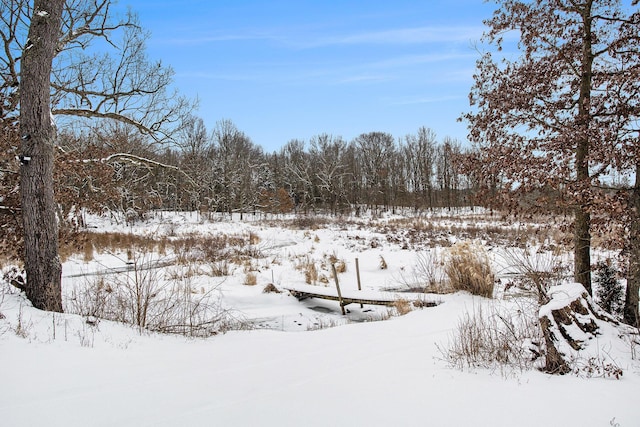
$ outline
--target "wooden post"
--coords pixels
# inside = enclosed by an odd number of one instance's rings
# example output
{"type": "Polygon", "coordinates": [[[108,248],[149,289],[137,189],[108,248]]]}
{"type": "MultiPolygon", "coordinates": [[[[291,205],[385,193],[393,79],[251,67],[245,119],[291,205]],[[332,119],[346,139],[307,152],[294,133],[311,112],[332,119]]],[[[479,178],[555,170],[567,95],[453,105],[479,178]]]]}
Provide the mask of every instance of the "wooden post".
{"type": "MultiPolygon", "coordinates": [[[[356,269],[357,281],[358,290],[360,291],[361,289],[361,283],[359,269],[359,260],[357,257],[355,260],[356,269]]],[[[360,307],[363,308],[363,304],[361,302],[360,307]]]]}
{"type": "Polygon", "coordinates": [[[337,273],[335,266],[335,264],[332,264],[332,268],[336,286],[339,300],[339,302],[341,309],[343,315],[347,315],[345,310],[340,288],[337,273]]]}

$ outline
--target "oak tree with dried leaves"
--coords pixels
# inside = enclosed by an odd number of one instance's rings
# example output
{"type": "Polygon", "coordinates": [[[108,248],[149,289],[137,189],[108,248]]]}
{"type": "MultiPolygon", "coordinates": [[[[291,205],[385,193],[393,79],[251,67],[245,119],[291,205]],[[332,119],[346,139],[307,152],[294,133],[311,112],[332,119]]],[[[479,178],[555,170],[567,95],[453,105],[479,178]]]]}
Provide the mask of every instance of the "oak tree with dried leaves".
{"type": "MultiPolygon", "coordinates": [[[[462,117],[469,123],[471,140],[480,149],[475,165],[480,171],[479,176],[498,178],[509,193],[524,193],[537,196],[538,208],[548,202],[573,211],[575,279],[591,292],[590,279],[592,214],[605,212],[611,220],[622,205],[611,200],[621,201],[630,218],[639,216],[630,195],[638,193],[638,184],[633,188],[613,188],[609,179],[612,172],[632,175],[638,164],[639,81],[640,21],[636,6],[619,0],[538,0],[532,1],[498,0],[498,8],[486,23],[489,28],[483,39],[498,49],[492,53],[484,53],[478,63],[470,98],[474,110],[462,117]],[[517,46],[521,54],[515,59],[503,53],[503,48],[514,49],[513,34],[519,39],[517,46]],[[554,198],[543,198],[542,194],[553,194],[554,198]]],[[[637,234],[628,236],[630,241],[636,240],[635,259],[640,258],[637,234]]],[[[637,313],[637,279],[628,286],[635,293],[637,313]]]]}

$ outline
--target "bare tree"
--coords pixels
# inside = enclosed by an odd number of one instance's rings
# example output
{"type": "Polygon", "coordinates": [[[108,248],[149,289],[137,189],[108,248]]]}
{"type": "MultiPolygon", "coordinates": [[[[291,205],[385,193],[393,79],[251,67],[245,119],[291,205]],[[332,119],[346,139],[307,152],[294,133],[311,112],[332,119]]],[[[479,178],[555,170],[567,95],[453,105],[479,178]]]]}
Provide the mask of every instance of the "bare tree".
{"type": "Polygon", "coordinates": [[[310,152],[312,163],[315,167],[315,175],[324,205],[335,215],[337,212],[339,204],[346,202],[345,188],[348,173],[344,161],[344,157],[347,147],[346,142],[339,137],[333,137],[328,134],[322,134],[311,138],[310,152]]]}
{"type": "Polygon", "coordinates": [[[316,205],[315,194],[316,190],[315,187],[314,170],[310,156],[306,151],[304,141],[298,140],[291,140],[282,148],[280,156],[284,162],[284,181],[286,185],[293,194],[296,208],[300,208],[306,213],[310,208],[315,209],[316,205]]]}
{"type": "Polygon", "coordinates": [[[371,132],[359,135],[354,141],[359,150],[360,162],[363,173],[364,187],[367,191],[368,197],[367,203],[371,206],[380,205],[387,207],[389,206],[389,184],[390,162],[392,155],[395,151],[395,142],[393,136],[387,133],[379,132],[371,132]]]}
{"type": "MultiPolygon", "coordinates": [[[[180,123],[182,116],[193,108],[193,104],[170,88],[174,71],[158,62],[150,62],[146,55],[146,41],[150,35],[140,27],[136,14],[129,12],[119,19],[113,19],[111,8],[113,0],[67,0],[64,4],[51,73],[51,111],[60,121],[62,117],[117,120],[135,127],[140,132],[158,141],[168,138],[180,123]]],[[[4,27],[0,32],[4,49],[0,55],[0,87],[6,95],[3,107],[7,111],[16,113],[21,93],[16,90],[20,80],[20,68],[27,42],[27,33],[33,10],[30,0],[3,0],[0,5],[0,19],[4,27]]]]}
{"type": "Polygon", "coordinates": [[[199,117],[188,115],[183,120],[175,142],[180,151],[181,157],[180,167],[193,181],[196,185],[182,186],[189,193],[189,210],[202,208],[215,209],[214,197],[211,193],[214,183],[214,167],[213,158],[214,148],[211,136],[207,134],[207,130],[203,120],[199,117]]]}
{"type": "Polygon", "coordinates": [[[449,137],[445,137],[444,142],[436,150],[436,172],[437,180],[443,198],[442,205],[451,210],[452,207],[458,207],[460,203],[458,199],[461,182],[461,169],[458,164],[461,153],[461,147],[459,142],[449,137]]]}
{"type": "MultiPolygon", "coordinates": [[[[113,21],[110,12],[112,0],[74,0],[49,2],[22,0],[3,0],[0,4],[0,36],[3,47],[0,57],[0,85],[3,116],[20,119],[23,163],[21,183],[24,230],[25,258],[30,299],[39,307],[54,310],[61,310],[60,285],[60,262],[57,256],[57,235],[53,194],[53,157],[56,144],[53,116],[113,120],[126,124],[154,141],[160,142],[170,138],[182,115],[193,107],[192,103],[169,90],[173,71],[159,63],[150,63],[145,54],[145,41],[148,36],[139,26],[135,14],[129,13],[122,20],[113,21]],[[113,52],[90,55],[85,52],[99,52],[104,46],[113,52]],[[46,88],[39,87],[45,80],[46,88]]],[[[127,158],[122,152],[119,159],[127,158]]]]}
{"type": "Polygon", "coordinates": [[[421,127],[416,135],[407,135],[402,150],[407,170],[407,176],[409,183],[409,188],[414,197],[414,208],[424,207],[433,208],[433,183],[435,159],[436,147],[436,134],[430,129],[425,127],[421,127]]]}
{"type": "Polygon", "coordinates": [[[241,215],[256,204],[258,200],[257,184],[263,164],[262,152],[260,148],[254,145],[252,141],[229,120],[221,120],[216,124],[212,138],[215,145],[214,163],[216,182],[215,188],[221,199],[220,209],[229,213],[239,211],[241,215]]]}

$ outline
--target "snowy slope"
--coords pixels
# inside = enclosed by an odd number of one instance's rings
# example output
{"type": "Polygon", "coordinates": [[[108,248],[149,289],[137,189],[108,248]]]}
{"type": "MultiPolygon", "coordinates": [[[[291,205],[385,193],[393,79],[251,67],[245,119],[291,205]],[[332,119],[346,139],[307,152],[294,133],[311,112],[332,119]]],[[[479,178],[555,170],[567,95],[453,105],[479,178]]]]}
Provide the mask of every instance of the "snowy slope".
{"type": "MultiPolygon", "coordinates": [[[[262,294],[262,286],[274,278],[277,286],[304,284],[304,278],[287,261],[298,254],[315,253],[319,259],[332,252],[349,264],[343,279],[346,286],[353,286],[353,257],[359,257],[366,291],[381,290],[398,283],[398,277],[411,267],[414,253],[386,243],[372,249],[370,240],[383,237],[363,228],[314,230],[306,237],[303,231],[251,225],[271,258],[279,258],[278,264],[265,264],[258,274],[258,286],[242,286],[240,272],[218,284],[225,304],[238,310],[248,319],[263,319],[264,329],[233,331],[203,340],[139,332],[135,329],[106,320],[93,327],[76,315],[43,313],[32,308],[17,290],[4,286],[0,299],[0,367],[0,426],[410,426],[640,426],[637,396],[640,385],[640,368],[632,356],[633,347],[621,348],[614,337],[602,336],[597,347],[609,352],[624,371],[623,379],[587,378],[574,375],[550,376],[537,371],[455,370],[448,366],[437,347],[445,347],[464,312],[491,301],[465,294],[437,295],[440,305],[381,321],[360,323],[372,313],[353,304],[345,320],[335,302],[300,302],[286,294],[262,294]],[[342,326],[310,331],[315,323],[342,326]],[[389,270],[378,269],[380,255],[389,263],[389,270]]],[[[111,265],[104,256],[96,266],[73,258],[64,264],[65,277],[111,265]]],[[[248,224],[210,223],[185,225],[192,229],[201,227],[203,232],[240,230],[248,224]]],[[[203,275],[197,287],[213,280],[203,275]]],[[[384,315],[386,307],[373,312],[384,315]]]]}

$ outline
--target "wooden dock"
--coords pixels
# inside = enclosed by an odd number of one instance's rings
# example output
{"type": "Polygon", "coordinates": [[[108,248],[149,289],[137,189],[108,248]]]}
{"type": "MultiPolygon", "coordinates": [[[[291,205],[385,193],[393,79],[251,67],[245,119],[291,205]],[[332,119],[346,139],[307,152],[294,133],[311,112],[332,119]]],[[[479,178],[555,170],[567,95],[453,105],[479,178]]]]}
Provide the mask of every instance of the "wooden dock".
{"type": "MultiPolygon", "coordinates": [[[[357,291],[351,291],[346,294],[342,292],[335,266],[332,264],[333,275],[335,282],[335,290],[328,287],[315,286],[309,285],[298,285],[294,287],[286,288],[291,295],[295,296],[298,300],[302,300],[310,298],[317,298],[339,302],[342,314],[346,314],[345,306],[352,304],[360,304],[361,309],[364,304],[373,305],[394,306],[398,301],[403,299],[394,294],[386,292],[368,291],[363,291],[360,282],[359,265],[358,260],[356,257],[357,291]]],[[[436,304],[427,303],[426,306],[435,306],[436,304]]]]}
{"type": "Polygon", "coordinates": [[[370,297],[369,298],[354,296],[342,296],[320,291],[329,288],[324,288],[316,287],[320,290],[316,291],[293,289],[287,289],[291,294],[299,300],[304,300],[310,298],[316,298],[334,301],[338,301],[342,307],[355,303],[360,304],[374,305],[393,306],[398,299],[392,296],[388,296],[385,294],[381,294],[379,298],[378,297],[374,298],[370,297]]]}

